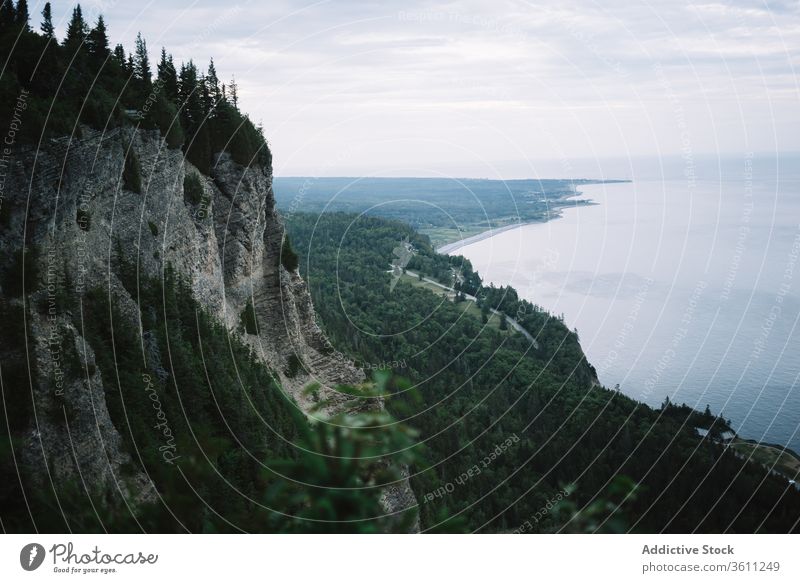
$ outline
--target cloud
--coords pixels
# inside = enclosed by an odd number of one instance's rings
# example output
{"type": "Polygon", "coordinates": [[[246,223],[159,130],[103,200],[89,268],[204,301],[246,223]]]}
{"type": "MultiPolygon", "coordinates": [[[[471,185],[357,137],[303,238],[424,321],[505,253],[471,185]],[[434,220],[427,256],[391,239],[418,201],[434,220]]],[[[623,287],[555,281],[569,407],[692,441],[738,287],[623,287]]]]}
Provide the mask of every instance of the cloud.
{"type": "MultiPolygon", "coordinates": [[[[235,75],[240,86],[242,107],[256,120],[262,120],[278,162],[293,160],[286,173],[301,174],[322,167],[344,146],[356,140],[374,140],[382,145],[365,149],[358,167],[365,174],[397,164],[434,167],[438,162],[424,143],[452,144],[436,150],[443,166],[452,168],[465,151],[485,161],[553,157],[554,150],[573,157],[614,156],[681,152],[679,109],[690,127],[694,151],[800,150],[796,119],[799,92],[795,67],[800,63],[800,19],[797,2],[749,1],[680,3],[628,0],[533,2],[510,0],[463,0],[456,2],[339,0],[334,1],[242,0],[221,4],[209,0],[152,2],[144,7],[107,0],[100,2],[114,41],[121,37],[128,49],[140,29],[155,55],[162,44],[179,59],[192,57],[203,67],[212,55],[223,80],[235,75]]],[[[464,175],[488,175],[471,162],[463,166],[464,175]]]]}

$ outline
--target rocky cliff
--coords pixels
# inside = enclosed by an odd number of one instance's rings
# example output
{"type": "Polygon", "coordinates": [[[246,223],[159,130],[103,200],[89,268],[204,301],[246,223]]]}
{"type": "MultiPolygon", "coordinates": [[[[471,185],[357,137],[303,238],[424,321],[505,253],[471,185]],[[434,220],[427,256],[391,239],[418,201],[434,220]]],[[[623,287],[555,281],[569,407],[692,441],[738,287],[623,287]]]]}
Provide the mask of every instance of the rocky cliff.
{"type": "MultiPolygon", "coordinates": [[[[25,247],[25,261],[38,263],[38,278],[23,280],[24,292],[11,303],[23,305],[29,318],[29,358],[35,359],[36,378],[31,382],[35,411],[69,415],[68,424],[55,422],[50,416],[37,414],[25,437],[23,464],[45,463],[47,478],[78,477],[93,488],[119,490],[127,500],[151,499],[158,494],[142,472],[123,482],[120,469],[131,461],[120,444],[122,437],[110,418],[104,395],[115,379],[104,379],[94,363],[95,352],[113,350],[113,346],[90,346],[77,324],[83,318],[80,301],[68,308],[61,301],[66,293],[79,297],[88,290],[102,288],[114,297],[122,315],[141,337],[144,350],[159,351],[148,331],[141,329],[141,307],[137,295],[124,287],[115,268],[115,257],[122,254],[136,266],[137,276],[161,277],[168,264],[189,283],[197,300],[217,319],[242,338],[279,378],[282,386],[307,413],[313,404],[301,389],[314,381],[322,386],[316,399],[330,400],[329,413],[345,406],[346,399],[333,389],[338,384],[363,382],[363,372],[333,353],[315,319],[312,302],[303,280],[280,263],[284,230],[274,204],[271,169],[239,166],[226,154],[216,155],[210,176],[203,175],[185,159],[181,150],[168,148],[159,132],[119,128],[103,133],[81,128],[80,137],[63,138],[16,152],[5,181],[0,257],[4,265],[12,265],[16,254],[25,247]],[[126,182],[126,163],[139,167],[140,185],[132,186],[126,182]],[[184,177],[195,174],[203,191],[184,193],[184,177]],[[241,321],[251,305],[257,329],[246,330],[241,321]],[[78,360],[77,374],[70,374],[69,360],[78,360]]],[[[386,510],[398,510],[415,501],[406,482],[385,492],[386,510]]]]}

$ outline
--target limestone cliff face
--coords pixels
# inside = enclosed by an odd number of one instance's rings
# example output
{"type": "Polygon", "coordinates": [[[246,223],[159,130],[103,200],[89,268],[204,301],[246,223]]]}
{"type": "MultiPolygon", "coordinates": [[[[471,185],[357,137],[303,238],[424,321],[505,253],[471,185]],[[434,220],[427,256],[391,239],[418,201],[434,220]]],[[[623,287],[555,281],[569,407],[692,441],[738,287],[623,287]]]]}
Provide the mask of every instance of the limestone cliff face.
{"type": "Polygon", "coordinates": [[[364,374],[350,363],[329,355],[328,345],[316,321],[311,298],[300,275],[286,271],[279,259],[284,230],[273,198],[271,169],[241,167],[226,154],[217,155],[210,176],[201,175],[184,157],[182,151],[168,148],[158,132],[119,128],[103,134],[82,127],[81,138],[54,140],[35,149],[18,151],[5,182],[5,225],[0,236],[0,260],[7,263],[18,248],[38,249],[40,282],[26,282],[25,301],[40,308],[27,310],[31,315],[32,355],[36,360],[38,379],[34,384],[34,400],[38,412],[52,410],[58,398],[73,415],[67,427],[41,416],[26,437],[26,456],[45,460],[54,476],[90,477],[98,487],[119,489],[131,499],[154,497],[146,476],[138,475],[124,484],[119,480],[120,468],[129,461],[107,410],[104,393],[113,379],[104,379],[93,363],[95,351],[112,349],[108,346],[90,346],[73,325],[75,314],[64,314],[57,302],[58,290],[66,286],[79,294],[96,287],[107,290],[116,297],[122,314],[141,336],[146,350],[158,350],[140,327],[140,306],[115,275],[114,256],[120,252],[136,263],[141,274],[160,277],[168,263],[190,283],[197,300],[232,331],[240,335],[279,377],[284,387],[306,411],[311,407],[301,389],[313,381],[321,384],[321,397],[342,404],[346,399],[331,389],[340,383],[361,383],[364,374]],[[75,354],[83,373],[57,383],[64,364],[53,356],[52,337],[75,354]],[[131,192],[122,182],[126,156],[139,159],[142,192],[131,192]],[[257,317],[258,334],[246,334],[240,324],[242,314],[251,301],[257,317]],[[199,175],[203,196],[185,196],[183,179],[188,172],[199,175]],[[290,358],[297,369],[289,378],[290,358]]]}

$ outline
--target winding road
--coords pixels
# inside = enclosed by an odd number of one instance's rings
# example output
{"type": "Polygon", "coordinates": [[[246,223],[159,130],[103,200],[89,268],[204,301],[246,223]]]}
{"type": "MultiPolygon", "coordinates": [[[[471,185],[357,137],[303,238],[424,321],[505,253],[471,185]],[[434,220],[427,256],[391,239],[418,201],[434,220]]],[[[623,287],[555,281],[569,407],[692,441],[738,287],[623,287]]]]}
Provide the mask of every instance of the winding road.
{"type": "MultiPolygon", "coordinates": [[[[509,317],[500,311],[495,309],[489,308],[492,313],[500,317],[505,316],[507,323],[515,330],[520,333],[530,341],[534,348],[538,350],[539,346],[535,338],[516,320],[509,317]]],[[[436,286],[448,292],[455,294],[458,293],[453,288],[444,285],[428,277],[422,276],[421,280],[425,282],[436,286]]],[[[477,303],[477,299],[475,296],[462,292],[466,300],[472,301],[477,303]]],[[[405,273],[413,277],[420,277],[420,274],[407,269],[405,273]]]]}

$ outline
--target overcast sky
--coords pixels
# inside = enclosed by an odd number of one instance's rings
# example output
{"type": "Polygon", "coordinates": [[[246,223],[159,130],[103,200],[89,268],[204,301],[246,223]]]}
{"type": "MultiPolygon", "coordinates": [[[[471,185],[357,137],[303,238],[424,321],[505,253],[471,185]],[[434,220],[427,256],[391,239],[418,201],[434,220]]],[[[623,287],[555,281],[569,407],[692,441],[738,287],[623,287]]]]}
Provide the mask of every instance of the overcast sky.
{"type": "MultiPolygon", "coordinates": [[[[162,44],[179,60],[192,58],[204,68],[212,55],[223,80],[235,75],[240,89],[240,107],[263,124],[274,153],[276,175],[447,175],[508,178],[575,173],[571,161],[580,158],[721,154],[739,157],[748,152],[800,151],[800,96],[795,70],[800,64],[800,1],[746,1],[702,2],[622,0],[528,2],[496,0],[460,0],[451,3],[416,0],[347,1],[231,0],[226,2],[167,0],[140,3],[107,0],[81,3],[86,14],[104,13],[113,43],[121,41],[130,49],[137,31],[142,32],[155,59],[162,44]]],[[[69,5],[54,1],[55,20],[68,18],[69,5]]],[[[42,3],[30,2],[37,22],[42,3]]]]}

